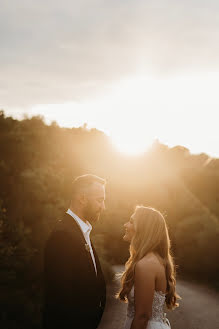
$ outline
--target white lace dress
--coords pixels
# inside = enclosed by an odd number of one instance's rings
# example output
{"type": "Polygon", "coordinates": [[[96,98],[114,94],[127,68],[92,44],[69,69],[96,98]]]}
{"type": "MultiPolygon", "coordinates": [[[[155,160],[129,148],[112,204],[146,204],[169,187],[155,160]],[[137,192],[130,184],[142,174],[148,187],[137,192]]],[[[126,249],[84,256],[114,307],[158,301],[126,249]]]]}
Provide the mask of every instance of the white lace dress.
{"type": "MultiPolygon", "coordinates": [[[[169,321],[166,317],[166,313],[164,313],[165,298],[165,294],[161,292],[157,291],[154,292],[154,297],[152,307],[152,316],[148,323],[147,327],[144,329],[170,329],[170,325],[169,321]]],[[[134,303],[134,287],[133,287],[130,292],[128,298],[128,300],[127,315],[124,329],[130,329],[134,316],[135,312],[134,303]]]]}

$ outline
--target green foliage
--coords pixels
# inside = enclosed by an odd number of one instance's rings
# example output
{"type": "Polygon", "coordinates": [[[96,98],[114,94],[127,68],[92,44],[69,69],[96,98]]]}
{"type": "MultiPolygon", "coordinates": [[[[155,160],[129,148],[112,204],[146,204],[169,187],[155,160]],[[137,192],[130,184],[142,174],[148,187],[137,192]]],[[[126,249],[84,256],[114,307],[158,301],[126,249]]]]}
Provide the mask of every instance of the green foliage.
{"type": "Polygon", "coordinates": [[[8,219],[6,209],[2,207],[2,201],[0,207],[0,278],[0,287],[1,291],[0,298],[0,303],[1,327],[6,328],[17,328],[17,324],[19,321],[20,326],[28,327],[28,322],[32,324],[32,328],[40,324],[40,314],[39,309],[40,301],[39,290],[34,289],[34,284],[37,284],[37,280],[31,280],[31,270],[30,263],[34,257],[37,251],[31,245],[31,231],[21,220],[16,223],[14,223],[8,219]],[[32,299],[30,298],[31,294],[35,297],[32,299]],[[26,317],[22,316],[26,313],[26,317]]]}
{"type": "Polygon", "coordinates": [[[219,221],[211,215],[206,213],[200,216],[193,216],[184,218],[176,227],[175,232],[175,238],[177,242],[177,254],[180,260],[181,271],[204,280],[210,283],[217,280],[219,267],[219,263],[217,262],[219,246],[219,221]]]}

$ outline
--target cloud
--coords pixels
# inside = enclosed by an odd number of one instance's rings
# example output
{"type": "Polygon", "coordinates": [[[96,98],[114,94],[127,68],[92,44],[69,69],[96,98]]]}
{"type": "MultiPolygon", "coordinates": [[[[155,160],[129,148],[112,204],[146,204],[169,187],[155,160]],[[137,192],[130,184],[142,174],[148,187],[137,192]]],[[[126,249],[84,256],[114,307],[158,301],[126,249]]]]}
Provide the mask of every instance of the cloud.
{"type": "Polygon", "coordinates": [[[100,0],[92,1],[86,0],[74,1],[40,0],[36,1],[22,0],[10,2],[1,0],[0,25],[0,91],[1,107],[28,106],[40,103],[58,103],[88,99],[104,93],[105,88],[116,81],[136,74],[167,75],[176,75],[190,72],[219,70],[219,23],[217,15],[219,4],[215,1],[170,1],[154,0],[148,1],[100,0]]]}

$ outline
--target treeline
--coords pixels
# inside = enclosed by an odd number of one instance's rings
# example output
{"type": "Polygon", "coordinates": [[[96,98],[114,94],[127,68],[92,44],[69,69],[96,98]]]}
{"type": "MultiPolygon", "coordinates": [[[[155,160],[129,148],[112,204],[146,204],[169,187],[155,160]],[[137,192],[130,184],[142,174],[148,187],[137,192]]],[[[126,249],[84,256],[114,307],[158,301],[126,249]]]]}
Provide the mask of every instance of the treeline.
{"type": "Polygon", "coordinates": [[[93,231],[93,235],[107,279],[111,279],[110,263],[124,263],[128,256],[128,246],[122,239],[124,230],[123,225],[129,218],[136,204],[150,205],[164,212],[169,227],[174,255],[178,268],[179,275],[205,281],[218,286],[219,265],[218,260],[219,243],[219,159],[211,159],[205,154],[191,155],[188,149],[180,146],[169,148],[156,141],[148,152],[138,157],[129,157],[116,152],[107,136],[102,132],[95,129],[88,130],[86,126],[78,128],[60,128],[55,122],[48,126],[41,117],[26,118],[21,121],[5,116],[3,110],[0,114],[0,263],[0,327],[7,329],[41,328],[40,319],[43,291],[42,273],[43,267],[43,250],[45,242],[57,219],[61,218],[70,201],[71,183],[74,177],[86,173],[93,173],[105,178],[107,182],[107,193],[106,210],[93,231]]]}

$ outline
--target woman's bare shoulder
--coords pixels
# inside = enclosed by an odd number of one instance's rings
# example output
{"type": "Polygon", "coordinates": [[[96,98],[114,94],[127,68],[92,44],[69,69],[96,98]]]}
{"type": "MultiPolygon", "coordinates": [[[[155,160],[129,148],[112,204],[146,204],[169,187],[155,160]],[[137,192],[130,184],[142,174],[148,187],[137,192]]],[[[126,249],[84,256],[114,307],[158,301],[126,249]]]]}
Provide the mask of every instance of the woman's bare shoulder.
{"type": "Polygon", "coordinates": [[[136,270],[139,271],[146,271],[148,270],[157,272],[157,271],[161,269],[162,266],[156,255],[153,253],[149,253],[146,255],[140,260],[136,263],[136,270]]]}

